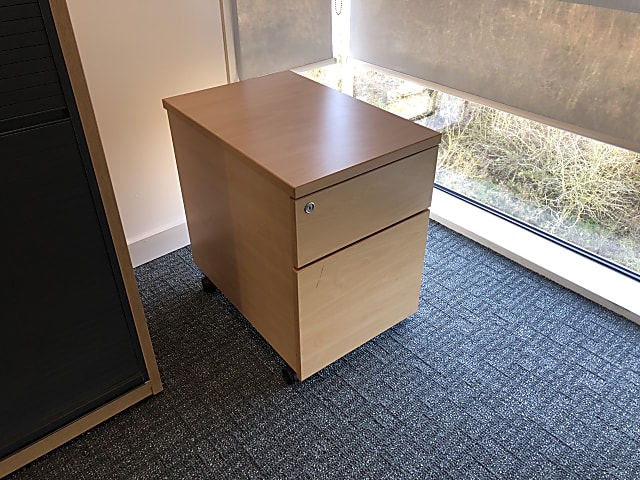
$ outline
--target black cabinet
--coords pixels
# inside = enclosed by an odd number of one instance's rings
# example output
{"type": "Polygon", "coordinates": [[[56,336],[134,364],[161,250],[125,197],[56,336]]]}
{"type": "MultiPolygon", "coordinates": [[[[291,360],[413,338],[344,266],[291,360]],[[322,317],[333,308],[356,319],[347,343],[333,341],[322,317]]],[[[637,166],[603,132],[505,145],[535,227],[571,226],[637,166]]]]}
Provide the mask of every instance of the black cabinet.
{"type": "MultiPolygon", "coordinates": [[[[2,296],[0,315],[0,477],[145,396],[162,390],[109,180],[99,175],[105,163],[98,138],[88,139],[84,131],[95,131],[95,122],[86,97],[83,118],[81,104],[87,88],[78,90],[77,85],[85,86],[75,49],[63,53],[57,28],[70,25],[64,1],[0,0],[0,200],[3,228],[2,296]],[[74,92],[67,65],[75,60],[77,75],[74,92]],[[57,24],[51,10],[59,9],[57,24]]],[[[72,38],[66,37],[67,45],[75,45],[72,38]]]]}

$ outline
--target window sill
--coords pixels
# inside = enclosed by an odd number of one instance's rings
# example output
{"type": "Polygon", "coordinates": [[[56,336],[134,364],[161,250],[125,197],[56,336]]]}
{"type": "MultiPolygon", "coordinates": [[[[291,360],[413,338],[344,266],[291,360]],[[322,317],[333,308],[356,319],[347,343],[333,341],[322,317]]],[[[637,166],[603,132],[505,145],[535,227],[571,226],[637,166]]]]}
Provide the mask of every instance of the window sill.
{"type": "Polygon", "coordinates": [[[441,224],[479,243],[581,295],[623,316],[640,325],[640,286],[638,282],[552,242],[439,190],[434,190],[431,211],[431,218],[441,224]]]}

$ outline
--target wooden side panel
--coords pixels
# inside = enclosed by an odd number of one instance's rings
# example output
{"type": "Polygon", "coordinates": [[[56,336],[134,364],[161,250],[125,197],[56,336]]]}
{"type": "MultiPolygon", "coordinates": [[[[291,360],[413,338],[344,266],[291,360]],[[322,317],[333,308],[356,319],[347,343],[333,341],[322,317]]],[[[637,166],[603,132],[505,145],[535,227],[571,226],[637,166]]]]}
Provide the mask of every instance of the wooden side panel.
{"type": "Polygon", "coordinates": [[[334,186],[295,200],[295,211],[297,230],[297,264],[298,268],[326,255],[426,209],[430,204],[435,173],[437,149],[434,147],[334,186]],[[314,202],[314,209],[310,214],[305,213],[305,205],[309,202],[314,202]]]}
{"type": "Polygon", "coordinates": [[[299,364],[296,310],[295,274],[292,268],[294,235],[292,201],[271,177],[257,170],[239,154],[180,115],[169,111],[169,119],[194,259],[198,266],[242,313],[281,356],[295,369],[299,364]]]}
{"type": "Polygon", "coordinates": [[[425,211],[356,244],[321,260],[298,271],[301,356],[301,369],[297,372],[301,380],[306,378],[410,315],[417,310],[421,282],[429,212],[425,211]]]}
{"type": "Polygon", "coordinates": [[[86,140],[86,148],[88,149],[98,186],[101,199],[108,224],[120,271],[143,355],[147,372],[151,381],[152,390],[155,395],[162,391],[162,385],[134,272],[107,165],[106,159],[77,45],[66,0],[48,0],[57,35],[52,41],[58,40],[64,59],[66,68],[84,135],[79,141],[86,140]]]}

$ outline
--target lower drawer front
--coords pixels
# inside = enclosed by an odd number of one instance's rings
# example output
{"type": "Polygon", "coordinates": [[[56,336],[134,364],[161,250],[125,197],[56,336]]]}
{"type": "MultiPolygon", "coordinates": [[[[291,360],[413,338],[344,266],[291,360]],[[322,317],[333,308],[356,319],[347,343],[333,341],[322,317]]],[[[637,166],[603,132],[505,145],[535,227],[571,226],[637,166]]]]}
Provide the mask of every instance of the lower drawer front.
{"type": "Polygon", "coordinates": [[[295,214],[297,251],[296,266],[299,268],[370,235],[395,223],[427,209],[430,205],[436,165],[437,146],[325,189],[295,200],[295,214]],[[305,213],[305,208],[312,201],[315,208],[309,213],[305,213]]]}
{"type": "Polygon", "coordinates": [[[425,211],[381,232],[302,269],[297,272],[299,309],[301,370],[298,374],[301,380],[306,378],[387,329],[417,311],[422,276],[429,212],[425,211]]]}

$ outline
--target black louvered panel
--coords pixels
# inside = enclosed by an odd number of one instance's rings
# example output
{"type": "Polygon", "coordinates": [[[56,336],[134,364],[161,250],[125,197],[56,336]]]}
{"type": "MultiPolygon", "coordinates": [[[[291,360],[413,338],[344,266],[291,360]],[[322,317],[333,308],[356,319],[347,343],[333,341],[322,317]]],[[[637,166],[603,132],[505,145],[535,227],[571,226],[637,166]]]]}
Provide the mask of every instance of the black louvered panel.
{"type": "MultiPolygon", "coordinates": [[[[3,227],[9,242],[2,266],[3,278],[10,278],[12,287],[3,287],[2,317],[0,321],[0,476],[61,442],[53,437],[33,444],[90,413],[109,416],[110,409],[96,410],[149,380],[101,199],[50,10],[47,0],[0,0],[0,199],[3,227]],[[41,275],[51,280],[45,288],[25,288],[41,275]],[[62,89],[70,103],[65,104],[62,89]]],[[[78,431],[72,426],[60,438],[78,431]]]]}
{"type": "Polygon", "coordinates": [[[36,1],[0,0],[0,22],[36,17],[41,16],[39,7],[36,1]]]}
{"type": "Polygon", "coordinates": [[[17,49],[6,50],[0,51],[0,65],[7,65],[12,63],[16,63],[27,60],[33,60],[41,58],[51,58],[51,53],[50,48],[47,44],[40,45],[28,46],[17,49]]]}
{"type": "Polygon", "coordinates": [[[0,0],[0,7],[9,6],[19,5],[30,4],[38,4],[37,0],[0,0]]]}
{"type": "Polygon", "coordinates": [[[19,75],[9,76],[5,78],[0,78],[0,84],[3,86],[0,89],[0,96],[22,89],[35,87],[43,85],[56,84],[58,83],[58,79],[57,72],[53,69],[42,69],[44,70],[34,72],[27,75],[19,75]]]}
{"type": "MultiPolygon", "coordinates": [[[[6,107],[15,107],[20,115],[22,107],[31,102],[41,100],[44,102],[49,98],[56,97],[60,91],[60,86],[57,83],[38,85],[31,87],[22,88],[5,92],[0,91],[0,112],[6,107]]],[[[9,112],[14,111],[10,109],[9,112]]]]}
{"type": "Polygon", "coordinates": [[[49,125],[0,136],[0,204],[4,206],[2,221],[8,242],[1,275],[12,285],[4,285],[0,341],[0,459],[145,382],[146,376],[139,349],[125,310],[128,306],[119,292],[106,244],[110,240],[102,230],[99,213],[100,204],[94,195],[71,120],[66,120],[49,125]],[[51,279],[46,286],[34,293],[33,281],[41,275],[51,279]]]}
{"type": "MultiPolygon", "coordinates": [[[[0,51],[5,51],[40,45],[48,45],[48,40],[46,34],[43,30],[38,31],[34,31],[22,33],[17,33],[9,35],[0,35],[0,51]]],[[[3,22],[11,24],[12,22],[3,22]]]]}
{"type": "Polygon", "coordinates": [[[66,102],[62,91],[38,4],[35,0],[0,0],[0,133],[48,121],[52,118],[61,118],[67,115],[66,102]],[[57,113],[52,117],[52,111],[57,113]],[[41,113],[43,118],[38,119],[41,113]]]}
{"type": "Polygon", "coordinates": [[[12,77],[19,77],[27,75],[31,73],[37,73],[45,71],[50,71],[55,72],[55,65],[52,57],[46,58],[39,58],[6,65],[0,64],[0,81],[12,77]]]}
{"type": "Polygon", "coordinates": [[[1,26],[2,28],[0,31],[0,37],[3,36],[12,35],[22,33],[35,31],[42,30],[42,22],[41,18],[37,17],[31,17],[33,18],[28,18],[2,22],[1,26]]]}
{"type": "Polygon", "coordinates": [[[57,95],[53,97],[41,98],[16,105],[0,106],[0,135],[15,130],[48,122],[53,118],[56,119],[68,118],[69,114],[65,104],[57,95]]]}

